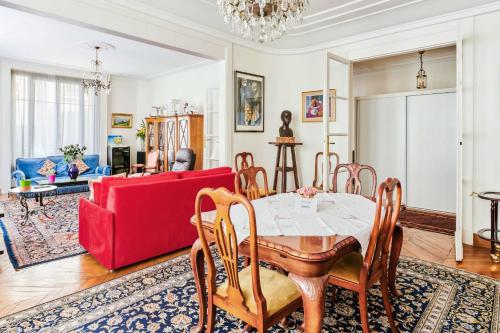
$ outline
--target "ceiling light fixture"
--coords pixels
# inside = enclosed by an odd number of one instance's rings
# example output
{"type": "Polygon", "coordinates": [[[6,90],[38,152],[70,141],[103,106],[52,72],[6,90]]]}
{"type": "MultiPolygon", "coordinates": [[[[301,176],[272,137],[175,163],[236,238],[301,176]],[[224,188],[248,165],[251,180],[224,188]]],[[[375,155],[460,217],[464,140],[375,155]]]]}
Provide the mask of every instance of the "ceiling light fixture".
{"type": "Polygon", "coordinates": [[[424,51],[419,51],[420,57],[420,68],[418,72],[416,77],[417,81],[417,89],[425,89],[427,86],[427,76],[425,71],[423,68],[423,54],[426,52],[424,51]]]}
{"type": "Polygon", "coordinates": [[[224,18],[224,22],[231,26],[231,30],[245,39],[254,40],[257,36],[258,42],[263,43],[269,41],[273,41],[280,38],[295,25],[302,23],[304,13],[307,9],[309,4],[309,0],[217,0],[218,11],[224,18]]]}
{"type": "Polygon", "coordinates": [[[109,94],[111,89],[111,82],[110,75],[107,75],[104,80],[104,75],[102,72],[102,62],[99,58],[99,51],[114,50],[115,48],[113,45],[105,43],[99,42],[84,42],[79,44],[86,48],[90,48],[95,50],[95,60],[91,60],[91,64],[92,72],[84,72],[81,83],[87,93],[93,91],[96,97],[103,91],[107,94],[109,94]]]}

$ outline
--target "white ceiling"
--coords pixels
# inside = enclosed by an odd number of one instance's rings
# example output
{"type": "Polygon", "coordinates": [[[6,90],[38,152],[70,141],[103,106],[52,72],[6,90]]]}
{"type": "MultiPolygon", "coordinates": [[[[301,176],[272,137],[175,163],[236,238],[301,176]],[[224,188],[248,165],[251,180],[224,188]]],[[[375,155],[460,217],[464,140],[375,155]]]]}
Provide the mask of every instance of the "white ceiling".
{"type": "Polygon", "coordinates": [[[148,78],[190,67],[209,61],[206,59],[119,37],[46,18],[0,6],[0,57],[9,58],[87,71],[90,67],[90,61],[94,56],[94,52],[80,47],[78,43],[82,41],[98,41],[110,43],[116,47],[115,51],[103,52],[101,55],[104,71],[112,74],[138,78],[148,78]]]}
{"type": "MultiPolygon", "coordinates": [[[[495,2],[499,0],[309,0],[310,6],[302,25],[297,28],[279,41],[269,42],[265,46],[284,49],[294,49],[303,48],[324,42],[332,41],[343,38],[409,22],[445,14],[495,2]]],[[[173,15],[183,18],[195,25],[205,26],[207,31],[225,34],[229,34],[229,27],[225,26],[222,19],[217,12],[216,0],[112,0],[115,3],[158,16],[162,14],[173,15]]]]}

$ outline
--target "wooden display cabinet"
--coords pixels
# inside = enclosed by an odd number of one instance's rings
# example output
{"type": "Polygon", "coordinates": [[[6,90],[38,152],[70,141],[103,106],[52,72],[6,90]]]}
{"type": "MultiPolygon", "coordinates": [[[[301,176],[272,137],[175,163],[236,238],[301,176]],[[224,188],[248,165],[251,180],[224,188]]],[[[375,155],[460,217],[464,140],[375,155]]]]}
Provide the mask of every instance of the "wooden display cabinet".
{"type": "Polygon", "coordinates": [[[158,171],[168,171],[175,160],[175,153],[182,148],[192,148],[196,156],[195,170],[199,170],[203,168],[204,132],[204,126],[203,115],[195,114],[188,115],[154,116],[145,118],[146,126],[146,157],[149,151],[159,150],[159,160],[158,171]]]}

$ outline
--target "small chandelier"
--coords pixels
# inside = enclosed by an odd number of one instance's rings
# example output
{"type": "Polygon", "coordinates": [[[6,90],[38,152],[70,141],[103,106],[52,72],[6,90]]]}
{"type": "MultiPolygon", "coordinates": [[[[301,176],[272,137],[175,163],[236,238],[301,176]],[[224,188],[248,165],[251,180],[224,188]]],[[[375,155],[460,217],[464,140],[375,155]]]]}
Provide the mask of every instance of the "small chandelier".
{"type": "Polygon", "coordinates": [[[420,68],[418,72],[416,77],[417,81],[417,89],[425,89],[427,86],[427,76],[425,71],[423,68],[423,54],[426,52],[424,51],[419,51],[420,57],[420,68]]]}
{"type": "Polygon", "coordinates": [[[95,60],[91,60],[91,64],[92,72],[84,72],[81,83],[87,93],[91,92],[92,90],[97,97],[102,90],[107,94],[109,94],[111,89],[111,82],[110,75],[106,76],[104,81],[104,75],[102,72],[102,63],[99,59],[99,51],[103,49],[114,49],[113,45],[105,44],[105,47],[99,43],[90,44],[85,42],[84,46],[91,47],[95,50],[95,60]]]}
{"type": "Polygon", "coordinates": [[[295,25],[302,23],[304,13],[307,9],[309,4],[309,0],[217,0],[217,4],[219,13],[224,18],[224,22],[231,26],[231,31],[235,32],[244,39],[253,40],[257,37],[258,41],[262,43],[269,41],[273,41],[280,38],[295,25]]]}

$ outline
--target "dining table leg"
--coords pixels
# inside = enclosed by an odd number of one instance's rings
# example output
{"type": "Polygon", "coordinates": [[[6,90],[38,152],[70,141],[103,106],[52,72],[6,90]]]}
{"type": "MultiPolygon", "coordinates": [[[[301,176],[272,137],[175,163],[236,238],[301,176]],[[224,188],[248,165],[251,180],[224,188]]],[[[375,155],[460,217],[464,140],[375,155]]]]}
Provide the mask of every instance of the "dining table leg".
{"type": "Polygon", "coordinates": [[[396,287],[396,273],[403,242],[403,230],[400,225],[396,225],[393,235],[391,247],[391,251],[389,263],[388,278],[389,289],[390,289],[392,295],[398,297],[402,296],[402,294],[396,287]]]}
{"type": "Polygon", "coordinates": [[[328,278],[328,274],[320,277],[304,277],[293,273],[289,273],[289,277],[298,287],[302,296],[304,312],[304,332],[309,333],[318,333],[322,330],[325,305],[325,295],[328,278]]]}
{"type": "Polygon", "coordinates": [[[205,327],[207,316],[207,298],[205,284],[204,256],[201,244],[201,242],[198,238],[193,245],[191,249],[191,264],[197,292],[199,307],[199,321],[197,327],[191,330],[192,333],[196,333],[203,332],[205,327]]]}

